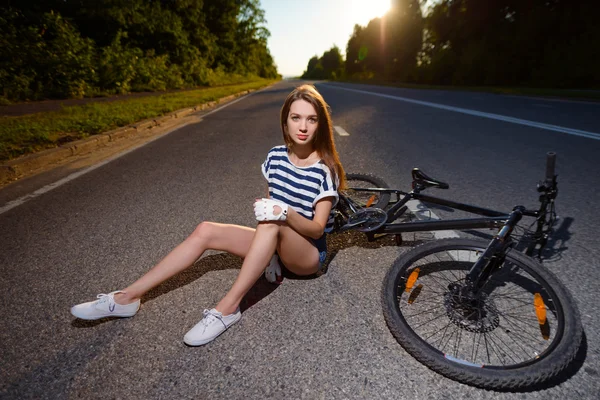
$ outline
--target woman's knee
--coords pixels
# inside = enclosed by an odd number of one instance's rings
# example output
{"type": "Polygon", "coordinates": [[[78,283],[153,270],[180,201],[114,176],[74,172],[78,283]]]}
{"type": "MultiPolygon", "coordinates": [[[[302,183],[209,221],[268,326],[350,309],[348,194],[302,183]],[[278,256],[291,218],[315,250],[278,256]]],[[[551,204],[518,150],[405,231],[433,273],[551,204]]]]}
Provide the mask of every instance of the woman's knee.
{"type": "Polygon", "coordinates": [[[208,241],[213,234],[216,226],[213,222],[204,221],[197,226],[190,236],[192,238],[198,240],[204,241],[208,241]]]}

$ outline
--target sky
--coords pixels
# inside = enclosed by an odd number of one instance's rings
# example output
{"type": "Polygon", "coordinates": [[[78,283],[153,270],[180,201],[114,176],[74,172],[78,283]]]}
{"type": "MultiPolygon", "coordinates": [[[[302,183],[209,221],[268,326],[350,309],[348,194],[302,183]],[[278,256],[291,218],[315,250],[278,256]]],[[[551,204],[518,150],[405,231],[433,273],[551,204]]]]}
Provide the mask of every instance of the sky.
{"type": "MultiPolygon", "coordinates": [[[[300,76],[304,72],[311,57],[316,55],[320,57],[334,45],[338,46],[342,55],[345,57],[347,43],[353,32],[355,23],[365,27],[371,19],[383,16],[391,4],[391,0],[261,0],[261,8],[265,11],[266,25],[271,34],[268,40],[268,47],[278,68],[279,73],[286,77],[300,76]]],[[[428,0],[427,5],[434,3],[437,0],[428,0]]]]}
{"type": "Polygon", "coordinates": [[[320,57],[334,45],[338,46],[343,56],[345,56],[346,46],[356,24],[366,26],[371,19],[382,16],[390,6],[392,0],[261,0],[261,8],[265,11],[266,25],[271,34],[268,40],[268,47],[280,72],[284,77],[301,75],[306,68],[310,58],[316,55],[320,57]]]}

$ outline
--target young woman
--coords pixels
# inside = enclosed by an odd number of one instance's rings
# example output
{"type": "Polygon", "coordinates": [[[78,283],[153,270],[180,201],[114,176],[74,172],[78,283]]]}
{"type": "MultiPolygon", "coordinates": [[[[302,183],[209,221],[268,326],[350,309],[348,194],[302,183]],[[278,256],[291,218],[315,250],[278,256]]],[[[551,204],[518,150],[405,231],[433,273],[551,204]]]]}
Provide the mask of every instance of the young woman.
{"type": "Polygon", "coordinates": [[[268,280],[273,282],[281,272],[275,251],[288,270],[298,275],[309,275],[320,271],[326,256],[326,233],[333,228],[333,209],[338,199],[337,189],[344,187],[345,175],[334,145],[332,124],[328,105],[312,85],[303,85],[292,91],[287,97],[281,110],[281,125],[285,145],[272,148],[262,166],[262,172],[268,183],[268,197],[255,200],[254,211],[258,223],[256,229],[241,226],[202,222],[190,236],[143,276],[123,290],[98,295],[98,300],[77,305],[71,308],[71,313],[78,318],[92,320],[107,317],[132,317],[139,310],[141,296],[159,284],[192,265],[207,249],[222,250],[245,258],[237,278],[229,291],[213,309],[204,311],[204,318],[184,336],[184,342],[192,347],[209,343],[241,318],[239,303],[264,271],[268,280]]]}

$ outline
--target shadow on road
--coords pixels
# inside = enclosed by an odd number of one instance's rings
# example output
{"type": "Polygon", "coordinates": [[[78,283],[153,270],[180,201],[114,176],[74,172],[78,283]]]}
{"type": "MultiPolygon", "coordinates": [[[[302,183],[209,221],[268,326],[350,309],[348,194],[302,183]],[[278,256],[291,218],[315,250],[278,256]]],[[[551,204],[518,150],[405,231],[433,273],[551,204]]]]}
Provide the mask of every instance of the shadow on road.
{"type": "MultiPolygon", "coordinates": [[[[142,297],[142,303],[152,300],[171,291],[192,283],[210,271],[215,271],[231,269],[241,269],[243,259],[225,252],[200,258],[194,265],[178,274],[150,291],[142,297]]],[[[325,270],[338,252],[344,249],[357,246],[365,248],[375,249],[385,246],[396,246],[393,236],[388,236],[372,242],[367,241],[365,234],[357,232],[348,232],[341,234],[333,234],[328,237],[328,255],[325,270]]],[[[262,275],[246,295],[240,305],[241,312],[245,311],[266,297],[278,288],[279,284],[271,284],[262,275]]],[[[110,321],[116,318],[103,318],[95,321],[89,321],[77,319],[73,320],[72,326],[76,328],[91,328],[110,321]]],[[[303,276],[297,276],[284,268],[283,275],[285,279],[315,279],[317,275],[303,276]]]]}

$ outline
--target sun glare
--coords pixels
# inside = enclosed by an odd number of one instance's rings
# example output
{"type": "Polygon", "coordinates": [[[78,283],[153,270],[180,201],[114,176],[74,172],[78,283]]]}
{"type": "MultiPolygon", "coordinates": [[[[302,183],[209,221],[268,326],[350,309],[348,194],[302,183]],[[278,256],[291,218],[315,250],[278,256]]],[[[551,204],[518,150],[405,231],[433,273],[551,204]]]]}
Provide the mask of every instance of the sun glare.
{"type": "Polygon", "coordinates": [[[382,17],[390,8],[391,4],[391,0],[352,0],[350,3],[351,11],[351,15],[355,23],[363,26],[367,25],[370,20],[375,18],[382,17]]]}

